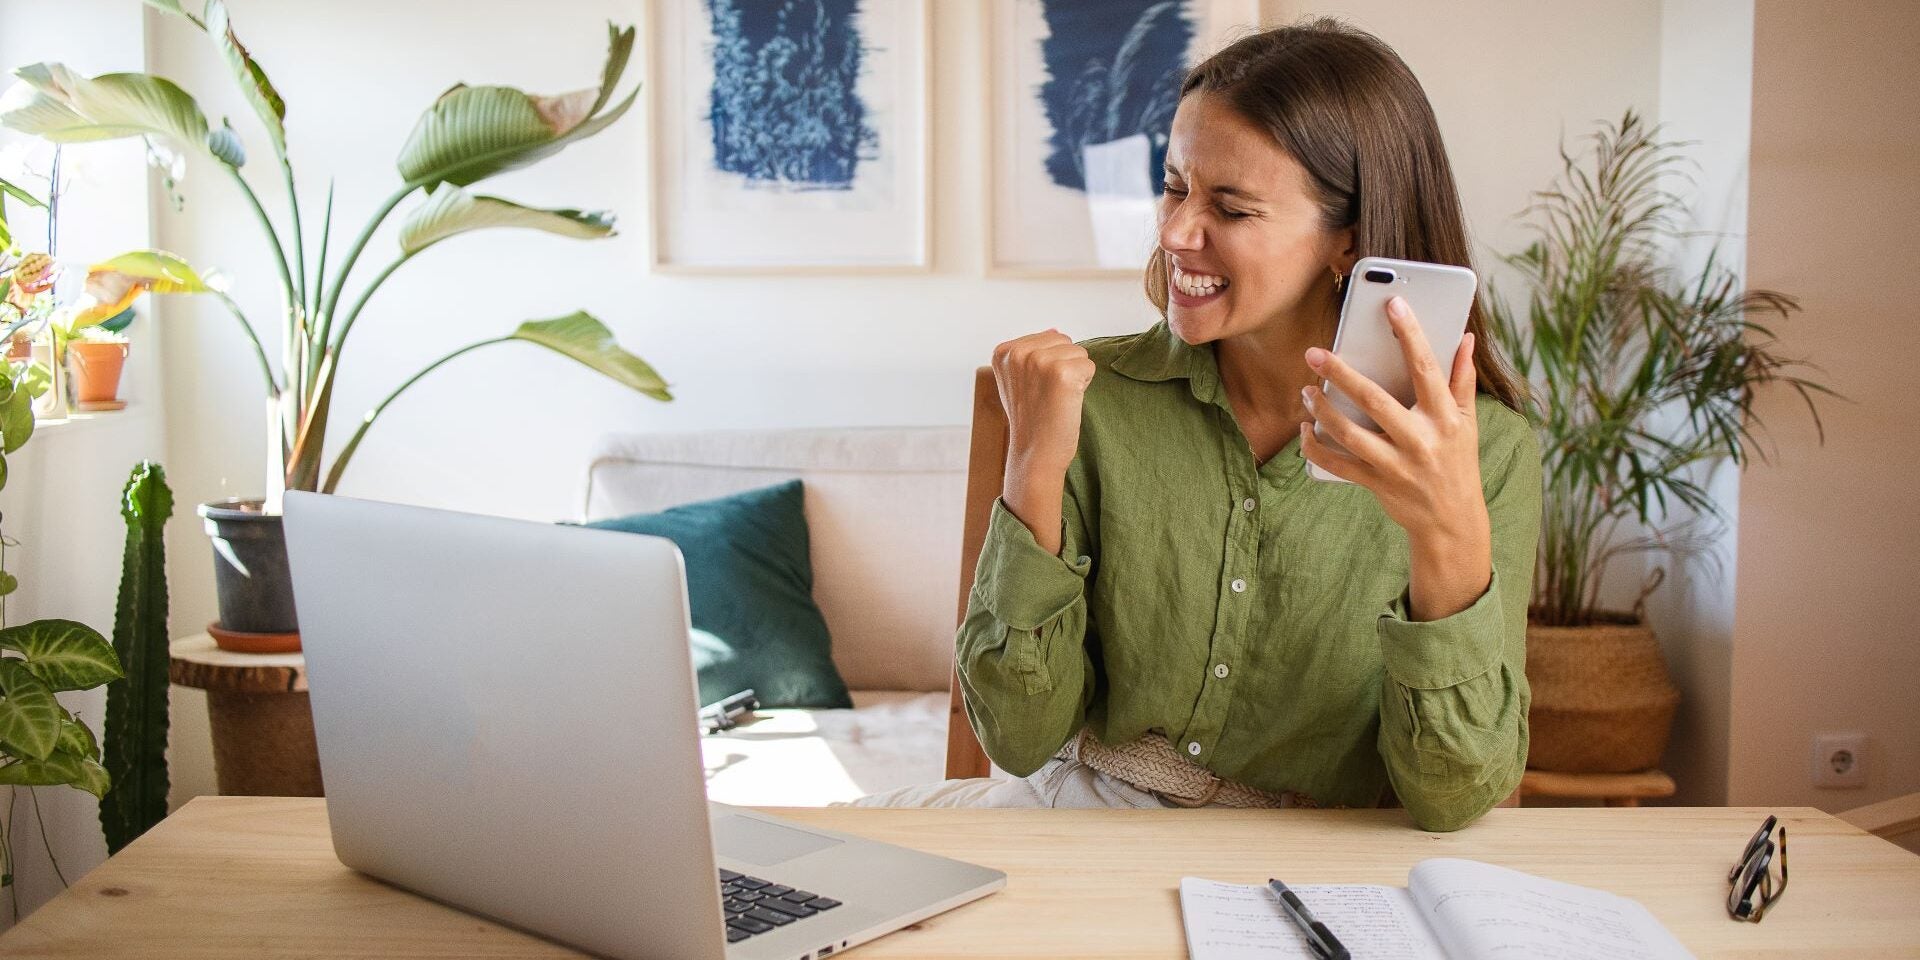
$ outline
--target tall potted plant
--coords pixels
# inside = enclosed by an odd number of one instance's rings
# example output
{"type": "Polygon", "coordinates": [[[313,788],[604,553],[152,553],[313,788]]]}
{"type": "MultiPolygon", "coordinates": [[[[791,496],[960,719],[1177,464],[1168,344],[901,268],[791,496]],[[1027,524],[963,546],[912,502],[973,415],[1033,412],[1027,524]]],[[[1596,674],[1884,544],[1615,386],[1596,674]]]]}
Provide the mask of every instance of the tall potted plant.
{"type": "Polygon", "coordinates": [[[1710,254],[1699,273],[1682,276],[1667,264],[1685,204],[1663,186],[1686,158],[1632,110],[1590,137],[1593,149],[1574,156],[1562,149],[1563,173],[1527,210],[1538,238],[1521,253],[1503,258],[1520,271],[1524,295],[1514,304],[1489,296],[1495,335],[1533,389],[1544,471],[1542,539],[1532,598],[1527,670],[1532,690],[1530,767],[1585,772],[1626,772],[1654,767],[1665,749],[1678,699],[1644,615],[1644,601],[1665,575],[1656,567],[1628,611],[1603,609],[1600,590],[1611,560],[1633,552],[1673,552],[1703,542],[1724,516],[1706,488],[1704,472],[1725,461],[1739,467],[1766,452],[1756,441],[1755,397],[1763,388],[1786,387],[1799,393],[1819,426],[1814,396],[1831,391],[1792,372],[1803,363],[1780,356],[1769,323],[1787,318],[1799,305],[1784,293],[1741,289],[1740,279],[1710,254]],[[1685,505],[1696,519],[1674,523],[1668,513],[1673,504],[1685,505]]]}
{"type": "Polygon", "coordinates": [[[192,96],[167,79],[141,72],[84,77],[58,63],[40,63],[15,70],[19,81],[0,100],[0,124],[61,144],[138,136],[213,164],[247,200],[278,273],[280,349],[276,363],[237,301],[182,258],[159,250],[134,251],[93,267],[87,284],[94,306],[73,322],[76,329],[115,317],[144,291],[213,297],[233,316],[253,352],[268,397],[269,465],[265,493],[258,499],[205,504],[200,509],[215,540],[221,626],[257,643],[266,635],[298,636],[277,514],[284,489],[333,492],[370,426],[392,402],[429,372],[474,349],[514,340],[546,347],[651,398],[671,400],[666,384],[647,363],[619,347],[607,327],[585,311],[528,321],[507,333],[457,347],[403,382],[365,415],[329,464],[324,456],[333,394],[345,345],[376,291],[396,270],[430,247],[466,232],[493,227],[520,227],[581,239],[611,236],[614,222],[606,212],[530,207],[465,189],[497,174],[531,165],[605,129],[628,111],[638,90],[614,99],[631,54],[635,32],[609,25],[609,50],[596,86],[554,96],[532,95],[510,87],[453,85],[422,115],[398,153],[398,184],[327,272],[332,213],[331,192],[320,220],[316,257],[308,257],[308,235],[286,140],[286,103],[234,31],[224,2],[209,0],[197,16],[174,0],[148,0],[149,5],[186,20],[205,34],[227,65],[271,144],[271,161],[286,192],[287,223],[275,223],[241,171],[247,159],[241,140],[226,122],[212,126],[192,96]],[[353,272],[375,231],[409,198],[422,197],[404,216],[395,257],[349,295],[353,272]]]}

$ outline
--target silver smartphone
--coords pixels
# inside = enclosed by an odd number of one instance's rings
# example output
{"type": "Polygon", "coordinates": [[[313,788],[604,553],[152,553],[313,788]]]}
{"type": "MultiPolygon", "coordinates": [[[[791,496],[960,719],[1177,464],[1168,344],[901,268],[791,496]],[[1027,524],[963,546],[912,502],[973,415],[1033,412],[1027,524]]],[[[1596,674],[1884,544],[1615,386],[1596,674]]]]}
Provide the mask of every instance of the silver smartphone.
{"type": "MultiPolygon", "coordinates": [[[[1396,295],[1407,299],[1442,369],[1450,371],[1466,327],[1478,282],[1474,272],[1466,267],[1367,256],[1356,262],[1347,284],[1332,352],[1411,408],[1416,396],[1400,343],[1393,333],[1386,312],[1387,301],[1396,295]]],[[[1378,424],[1328,380],[1321,387],[1331,403],[1361,426],[1379,432],[1378,424]]],[[[1321,481],[1348,482],[1309,463],[1309,475],[1321,481]]],[[[1315,437],[1332,448],[1345,450],[1316,422],[1315,437]]]]}

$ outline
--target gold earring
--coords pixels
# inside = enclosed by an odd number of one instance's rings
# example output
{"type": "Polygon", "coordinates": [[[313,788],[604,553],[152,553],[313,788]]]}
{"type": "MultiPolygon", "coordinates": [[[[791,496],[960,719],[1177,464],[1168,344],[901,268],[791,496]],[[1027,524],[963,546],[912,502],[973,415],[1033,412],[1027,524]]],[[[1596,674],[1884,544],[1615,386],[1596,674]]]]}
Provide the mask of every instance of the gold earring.
{"type": "Polygon", "coordinates": [[[1340,293],[1344,276],[1337,268],[1331,268],[1334,276],[1333,287],[1335,293],[1340,293]]]}

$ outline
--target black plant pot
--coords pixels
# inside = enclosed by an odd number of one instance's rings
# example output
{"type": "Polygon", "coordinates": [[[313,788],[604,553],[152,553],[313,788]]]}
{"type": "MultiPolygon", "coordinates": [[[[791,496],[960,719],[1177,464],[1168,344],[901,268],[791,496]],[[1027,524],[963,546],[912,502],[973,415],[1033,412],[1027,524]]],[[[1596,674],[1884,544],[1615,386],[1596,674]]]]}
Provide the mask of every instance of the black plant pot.
{"type": "Polygon", "coordinates": [[[281,515],[264,513],[262,500],[224,500],[200,505],[197,510],[212,541],[220,626],[227,631],[262,634],[296,633],[298,628],[281,515]]]}

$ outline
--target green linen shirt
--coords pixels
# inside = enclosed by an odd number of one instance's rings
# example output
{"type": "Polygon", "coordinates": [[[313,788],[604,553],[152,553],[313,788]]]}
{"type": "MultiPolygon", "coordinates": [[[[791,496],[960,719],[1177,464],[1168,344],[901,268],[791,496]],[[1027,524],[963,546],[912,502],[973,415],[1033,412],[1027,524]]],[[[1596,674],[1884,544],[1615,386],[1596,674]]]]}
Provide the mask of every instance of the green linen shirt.
{"type": "Polygon", "coordinates": [[[1161,322],[1143,333],[1084,342],[1098,369],[1085,395],[1078,452],[1066,475],[1061,552],[1045,552],[1022,522],[996,501],[956,650],[967,716],[989,757],[1013,775],[1035,772],[1084,726],[1103,742],[1119,746],[1153,730],[1222,778],[1273,791],[1296,791],[1323,805],[1374,806],[1391,790],[1423,830],[1463,827],[1511,793],[1522,775],[1528,744],[1524,635],[1541,506],[1540,456],[1526,419],[1485,394],[1477,398],[1482,482],[1492,524],[1492,579],[1484,595],[1459,613],[1426,623],[1410,620],[1408,539],[1365,487],[1310,478],[1296,439],[1259,467],[1228,403],[1211,346],[1187,346],[1161,322]]]}

